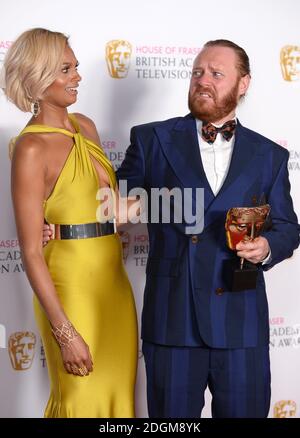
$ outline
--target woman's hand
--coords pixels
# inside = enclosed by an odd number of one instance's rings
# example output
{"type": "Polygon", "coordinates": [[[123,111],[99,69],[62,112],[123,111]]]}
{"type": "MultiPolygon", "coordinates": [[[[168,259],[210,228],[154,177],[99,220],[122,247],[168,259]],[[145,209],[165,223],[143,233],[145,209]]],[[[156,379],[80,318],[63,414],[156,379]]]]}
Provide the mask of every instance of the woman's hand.
{"type": "Polygon", "coordinates": [[[57,342],[60,347],[64,366],[67,372],[75,375],[84,376],[88,375],[93,369],[93,363],[90,351],[88,346],[80,334],[76,330],[69,320],[64,320],[66,321],[52,327],[52,332],[57,342]]]}
{"type": "Polygon", "coordinates": [[[86,376],[93,371],[93,363],[91,354],[88,346],[79,333],[69,344],[65,346],[61,346],[61,352],[64,365],[65,368],[68,373],[80,376],[86,376]]]}

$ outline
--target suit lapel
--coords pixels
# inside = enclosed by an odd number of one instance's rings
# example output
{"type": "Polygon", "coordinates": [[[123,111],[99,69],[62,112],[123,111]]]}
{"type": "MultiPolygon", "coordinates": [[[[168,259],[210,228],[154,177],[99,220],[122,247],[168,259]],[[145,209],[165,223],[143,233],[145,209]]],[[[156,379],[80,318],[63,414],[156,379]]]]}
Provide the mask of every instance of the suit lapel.
{"type": "Polygon", "coordinates": [[[237,125],[235,137],[235,141],[233,151],[229,168],[228,173],[222,186],[217,195],[217,197],[221,196],[232,183],[233,183],[249,164],[257,153],[257,145],[250,140],[249,135],[246,134],[245,130],[237,120],[237,125]]]}
{"type": "Polygon", "coordinates": [[[246,181],[250,182],[257,177],[257,173],[261,171],[259,165],[264,158],[258,156],[263,154],[256,141],[253,141],[249,132],[238,122],[235,138],[235,142],[228,174],[222,186],[217,195],[210,204],[205,212],[205,227],[208,227],[215,219],[220,212],[226,210],[231,207],[237,206],[232,204],[236,198],[238,192],[240,198],[243,199],[243,194],[239,192],[240,189],[246,181]]]}
{"type": "Polygon", "coordinates": [[[160,141],[161,146],[164,152],[165,157],[173,169],[176,175],[181,182],[184,188],[204,188],[205,200],[205,207],[206,209],[214,197],[214,195],[207,180],[203,166],[200,153],[195,120],[190,114],[182,119],[180,119],[170,131],[162,127],[155,128],[160,141]]]}

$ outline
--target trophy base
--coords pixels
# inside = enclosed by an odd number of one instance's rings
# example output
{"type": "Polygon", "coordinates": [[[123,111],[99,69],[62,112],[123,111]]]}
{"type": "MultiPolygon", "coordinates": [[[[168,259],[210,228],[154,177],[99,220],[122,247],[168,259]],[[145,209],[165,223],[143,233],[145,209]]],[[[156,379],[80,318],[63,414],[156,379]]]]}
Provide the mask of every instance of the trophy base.
{"type": "Polygon", "coordinates": [[[240,258],[235,258],[237,259],[224,260],[223,270],[225,283],[228,291],[237,292],[250,289],[256,289],[257,280],[258,274],[258,269],[256,265],[250,262],[245,260],[243,265],[243,269],[240,268],[240,258]]]}

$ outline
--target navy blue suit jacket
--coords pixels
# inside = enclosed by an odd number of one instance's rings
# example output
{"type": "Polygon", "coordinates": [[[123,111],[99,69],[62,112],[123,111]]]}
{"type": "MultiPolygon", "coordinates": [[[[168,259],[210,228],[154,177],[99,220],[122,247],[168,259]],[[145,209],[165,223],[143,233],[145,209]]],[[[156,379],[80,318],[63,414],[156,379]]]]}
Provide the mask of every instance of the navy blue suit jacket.
{"type": "Polygon", "coordinates": [[[142,319],[142,338],[146,341],[159,344],[178,346],[194,346],[206,344],[216,348],[240,348],[266,345],[269,341],[268,307],[263,272],[291,255],[299,243],[299,228],[291,197],[287,167],[288,151],[268,139],[244,127],[238,121],[233,152],[228,174],[217,196],[212,193],[203,168],[197,136],[195,119],[190,115],[159,122],[155,122],[135,127],[131,131],[131,144],[128,149],[123,163],[117,173],[118,180],[126,180],[129,190],[135,187],[143,187],[149,194],[152,187],[182,188],[204,188],[204,229],[195,237],[185,233],[186,223],[149,223],[148,228],[150,244],[142,319]],[[272,228],[264,233],[272,252],[271,264],[259,266],[259,275],[256,289],[239,292],[227,292],[222,273],[225,259],[234,258],[234,253],[227,248],[224,227],[227,210],[234,206],[253,206],[253,197],[259,198],[263,193],[271,206],[272,228]]]}

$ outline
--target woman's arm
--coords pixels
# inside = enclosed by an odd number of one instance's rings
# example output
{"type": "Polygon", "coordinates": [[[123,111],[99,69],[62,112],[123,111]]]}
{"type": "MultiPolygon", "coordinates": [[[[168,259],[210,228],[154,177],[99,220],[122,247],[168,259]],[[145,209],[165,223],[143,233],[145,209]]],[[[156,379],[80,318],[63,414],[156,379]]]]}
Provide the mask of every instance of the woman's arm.
{"type": "Polygon", "coordinates": [[[38,297],[52,326],[55,326],[67,319],[67,318],[60,304],[52,281],[43,256],[41,241],[43,222],[43,203],[45,191],[45,179],[46,169],[42,153],[42,144],[32,142],[29,137],[25,137],[16,146],[12,160],[12,196],[18,235],[24,264],[31,286],[38,297]]]}
{"type": "MultiPolygon", "coordinates": [[[[42,233],[44,220],[43,205],[45,193],[45,180],[47,169],[43,153],[45,145],[37,136],[26,135],[17,142],[12,159],[12,196],[17,229],[25,270],[31,285],[40,302],[51,325],[54,329],[66,323],[68,319],[61,305],[43,255],[42,246],[42,233]]],[[[74,331],[74,339],[69,343],[68,348],[62,347],[62,354],[66,369],[71,373],[73,364],[79,366],[85,364],[91,371],[91,361],[87,346],[80,336],[74,331]]]]}

